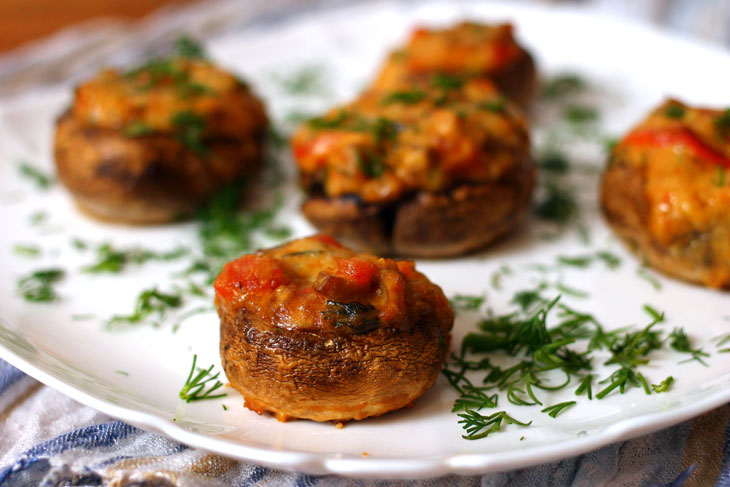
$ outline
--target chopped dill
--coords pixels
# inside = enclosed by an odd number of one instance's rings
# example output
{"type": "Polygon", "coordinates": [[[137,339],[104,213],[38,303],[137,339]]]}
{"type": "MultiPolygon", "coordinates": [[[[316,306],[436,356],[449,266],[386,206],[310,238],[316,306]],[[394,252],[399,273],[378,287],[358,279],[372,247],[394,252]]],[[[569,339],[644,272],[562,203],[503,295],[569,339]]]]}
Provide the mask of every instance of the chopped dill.
{"type": "Polygon", "coordinates": [[[662,288],[661,282],[649,271],[647,267],[642,266],[637,269],[636,275],[647,282],[653,287],[655,291],[660,291],[662,288]]]}
{"type": "Polygon", "coordinates": [[[457,294],[450,299],[450,303],[453,308],[457,310],[466,311],[474,311],[479,309],[484,302],[487,296],[481,295],[469,295],[457,294]]]}
{"type": "Polygon", "coordinates": [[[713,185],[719,188],[721,188],[725,186],[726,182],[726,171],[724,167],[720,166],[719,166],[717,170],[717,172],[716,176],[712,180],[713,185]]]}
{"type": "MultiPolygon", "coordinates": [[[[606,330],[592,314],[579,311],[559,302],[560,296],[548,300],[544,295],[548,285],[543,283],[536,288],[515,292],[511,302],[517,310],[497,316],[488,311],[487,317],[477,323],[478,330],[467,333],[462,342],[460,352],[452,354],[442,372],[458,395],[453,407],[466,431],[465,438],[476,439],[499,430],[501,425],[494,426],[500,413],[484,416],[476,411],[497,408],[500,392],[514,406],[543,405],[543,393],[568,388],[577,396],[585,396],[589,400],[602,399],[613,393],[622,393],[637,387],[647,395],[667,391],[674,379],[668,378],[658,384],[651,384],[639,368],[649,363],[652,353],[658,350],[670,348],[699,360],[708,355],[700,349],[693,348],[685,334],[678,328],[668,335],[656,326],[664,320],[664,315],[649,305],[643,307],[652,320],[641,329],[621,328],[606,330]],[[602,377],[594,371],[595,352],[600,350],[610,355],[602,360],[602,365],[609,368],[602,377]],[[514,360],[497,365],[490,360],[495,352],[501,352],[514,360]],[[552,325],[548,326],[548,316],[553,315],[552,325]]],[[[540,410],[554,418],[577,401],[566,402],[544,407],[540,410]]],[[[730,342],[729,334],[718,339],[723,343],[730,342]]]]}
{"type": "Polygon", "coordinates": [[[220,373],[211,374],[214,364],[207,369],[197,368],[198,373],[194,375],[196,369],[197,355],[194,354],[193,360],[190,372],[186,381],[179,393],[179,398],[188,403],[195,401],[218,398],[228,396],[224,393],[218,394],[212,394],[224,385],[217,379],[220,373]],[[212,381],[216,381],[212,385],[208,384],[212,381]]]}
{"type": "Polygon", "coordinates": [[[48,215],[46,212],[42,211],[37,211],[30,215],[29,219],[30,225],[35,226],[40,225],[48,220],[48,215]]]}
{"type": "Polygon", "coordinates": [[[692,356],[684,362],[695,360],[696,361],[707,367],[709,365],[702,359],[710,356],[709,354],[703,351],[702,348],[693,348],[689,338],[683,328],[679,327],[674,329],[669,335],[667,339],[669,340],[670,347],[677,352],[690,354],[692,356]]]}
{"type": "Polygon", "coordinates": [[[141,323],[151,318],[153,326],[158,327],[160,322],[167,314],[172,309],[180,308],[183,304],[183,297],[179,294],[170,294],[159,291],[156,287],[141,292],[137,299],[135,309],[133,313],[129,315],[114,315],[107,323],[108,328],[120,323],[135,324],[141,323]]]}
{"type": "Polygon", "coordinates": [[[409,104],[415,104],[425,99],[426,95],[424,91],[417,89],[404,91],[395,91],[388,94],[381,99],[381,104],[386,105],[396,103],[409,104]]]}
{"type": "Polygon", "coordinates": [[[208,154],[208,147],[204,144],[203,140],[206,124],[205,118],[190,110],[184,110],[174,114],[171,119],[171,123],[175,131],[175,134],[180,142],[200,156],[204,156],[208,154]]]}
{"type": "Polygon", "coordinates": [[[580,124],[594,122],[599,119],[599,113],[595,108],[581,105],[570,105],[565,108],[563,114],[565,121],[571,124],[580,124]]]}
{"type": "Polygon", "coordinates": [[[674,381],[674,379],[672,376],[668,376],[668,377],[658,384],[651,384],[651,387],[654,393],[661,393],[666,392],[670,388],[674,381]]]}
{"type": "Polygon", "coordinates": [[[24,257],[32,258],[36,258],[40,256],[42,252],[40,247],[36,245],[30,244],[15,244],[12,248],[13,252],[17,255],[24,257]]]}
{"type": "Polygon", "coordinates": [[[492,100],[484,101],[478,104],[478,108],[492,112],[497,113],[503,113],[507,107],[506,100],[502,98],[495,99],[497,100],[492,100]]]}
{"type": "Polygon", "coordinates": [[[187,35],[181,35],[175,42],[175,50],[178,56],[190,59],[206,59],[207,56],[205,51],[201,44],[187,35]]]}
{"type": "Polygon", "coordinates": [[[155,132],[154,128],[141,121],[135,121],[124,127],[122,131],[124,135],[129,138],[135,138],[140,137],[151,134],[155,132]]]}
{"type": "Polygon", "coordinates": [[[324,66],[313,64],[301,66],[287,74],[277,74],[272,76],[273,81],[278,84],[282,91],[291,95],[299,96],[320,95],[328,92],[328,88],[325,80],[325,71],[324,66]]]}
{"type": "Polygon", "coordinates": [[[576,401],[568,401],[549,406],[541,410],[541,412],[548,414],[550,417],[555,418],[567,409],[576,404],[576,401]]]}
{"type": "Polygon", "coordinates": [[[103,243],[96,248],[97,261],[82,268],[82,272],[95,273],[119,273],[123,271],[128,264],[135,264],[140,265],[148,261],[153,260],[169,261],[178,259],[187,255],[189,251],[182,247],[166,252],[157,252],[139,247],[134,247],[126,249],[119,249],[114,247],[109,243],[103,243]]]}
{"type": "Polygon", "coordinates": [[[578,213],[578,205],[573,195],[565,189],[561,188],[554,184],[548,184],[546,188],[547,194],[538,202],[534,208],[535,213],[542,219],[556,223],[563,224],[571,220],[578,213]]]}
{"type": "Polygon", "coordinates": [[[546,82],[542,89],[542,95],[545,99],[554,100],[560,99],[568,95],[572,95],[584,91],[586,87],[586,83],[579,75],[572,73],[565,73],[553,77],[546,82]]]}
{"type": "Polygon", "coordinates": [[[570,169],[570,163],[566,156],[555,151],[552,151],[539,158],[538,163],[539,168],[548,171],[559,174],[566,174],[570,169]]]}
{"type": "Polygon", "coordinates": [[[665,114],[668,118],[679,119],[683,118],[685,114],[685,110],[682,106],[676,105],[671,105],[666,109],[665,114]]]}
{"type": "Polygon", "coordinates": [[[31,302],[50,302],[58,300],[59,297],[53,286],[65,277],[65,271],[57,268],[49,268],[35,271],[18,279],[17,285],[18,291],[25,300],[31,302]]]}
{"type": "Polygon", "coordinates": [[[116,370],[115,373],[116,373],[123,376],[129,376],[129,373],[125,371],[121,370],[116,370]]]}
{"type": "Polygon", "coordinates": [[[463,439],[474,440],[483,438],[494,432],[502,430],[502,425],[515,424],[521,426],[528,426],[533,422],[522,422],[510,416],[504,411],[499,411],[487,416],[484,416],[473,410],[468,410],[457,415],[462,419],[458,422],[462,424],[467,433],[466,435],[462,435],[463,439]]]}
{"type": "Polygon", "coordinates": [[[45,190],[49,189],[53,185],[55,181],[52,176],[47,174],[40,169],[26,161],[21,161],[18,165],[18,170],[21,175],[33,182],[38,189],[45,190]]]}
{"type": "Polygon", "coordinates": [[[434,88],[438,88],[446,91],[457,90],[462,88],[464,84],[464,80],[459,77],[442,73],[435,73],[431,78],[431,84],[434,88]]]}

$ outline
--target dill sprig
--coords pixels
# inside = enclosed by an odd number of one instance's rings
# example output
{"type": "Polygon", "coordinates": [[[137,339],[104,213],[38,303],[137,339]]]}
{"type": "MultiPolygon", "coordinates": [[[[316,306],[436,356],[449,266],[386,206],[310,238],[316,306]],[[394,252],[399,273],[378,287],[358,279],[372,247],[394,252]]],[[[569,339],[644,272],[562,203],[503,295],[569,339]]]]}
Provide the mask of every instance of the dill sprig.
{"type": "Polygon", "coordinates": [[[26,161],[21,161],[18,165],[18,170],[21,175],[33,182],[38,189],[45,190],[49,189],[53,185],[55,181],[53,177],[45,173],[34,165],[32,165],[26,161]]]}
{"type": "Polygon", "coordinates": [[[482,295],[468,295],[458,294],[453,296],[450,300],[451,305],[455,310],[468,311],[474,311],[479,309],[486,299],[486,296],[482,295]]]}
{"type": "Polygon", "coordinates": [[[26,301],[35,302],[50,302],[58,300],[59,296],[53,286],[65,277],[65,271],[57,268],[49,268],[35,271],[18,279],[17,285],[18,291],[26,301]]]}
{"type": "Polygon", "coordinates": [[[143,290],[137,298],[134,313],[127,315],[115,315],[107,322],[107,326],[112,326],[119,323],[138,324],[146,321],[151,318],[153,326],[158,327],[160,323],[171,309],[180,308],[185,301],[181,292],[176,294],[160,292],[155,286],[154,288],[143,290]]]}
{"type": "Polygon", "coordinates": [[[163,252],[159,252],[139,247],[134,247],[123,249],[113,247],[111,243],[103,243],[96,248],[96,262],[83,267],[82,271],[90,273],[119,273],[123,271],[128,264],[135,264],[140,265],[152,260],[166,261],[170,261],[178,259],[187,255],[189,251],[185,248],[179,247],[170,251],[163,252]]]}
{"type": "Polygon", "coordinates": [[[576,404],[576,401],[568,401],[549,406],[541,410],[541,412],[548,414],[550,417],[555,418],[564,411],[568,408],[576,404]]]}
{"type": "Polygon", "coordinates": [[[683,328],[679,327],[680,328],[674,328],[667,338],[669,342],[670,347],[677,352],[690,354],[692,357],[682,362],[694,360],[707,367],[709,365],[702,359],[710,356],[709,354],[703,351],[702,348],[693,348],[689,338],[683,328]]]}
{"type": "Polygon", "coordinates": [[[467,433],[466,435],[462,435],[463,439],[474,440],[483,438],[494,432],[501,430],[503,424],[515,424],[521,426],[528,426],[533,422],[522,422],[509,415],[504,411],[499,411],[487,416],[484,416],[477,412],[472,410],[457,414],[461,419],[458,424],[462,424],[467,433]]]}
{"type": "Polygon", "coordinates": [[[224,397],[228,394],[223,393],[212,395],[216,390],[224,385],[216,379],[219,377],[219,372],[212,375],[213,365],[206,369],[198,368],[198,373],[195,375],[197,359],[197,355],[194,354],[192,365],[188,376],[185,383],[179,393],[179,398],[188,403],[195,401],[224,397]],[[211,385],[208,384],[213,381],[216,381],[211,385]]]}

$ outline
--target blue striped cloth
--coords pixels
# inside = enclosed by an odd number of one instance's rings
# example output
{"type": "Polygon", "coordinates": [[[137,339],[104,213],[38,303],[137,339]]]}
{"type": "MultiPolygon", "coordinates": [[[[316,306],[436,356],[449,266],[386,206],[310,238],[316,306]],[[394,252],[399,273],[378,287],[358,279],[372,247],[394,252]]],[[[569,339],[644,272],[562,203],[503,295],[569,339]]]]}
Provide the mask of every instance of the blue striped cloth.
{"type": "Polygon", "coordinates": [[[730,404],[695,419],[653,434],[608,446],[576,457],[517,471],[487,474],[482,476],[452,476],[423,480],[357,480],[332,475],[322,476],[284,472],[235,461],[186,446],[166,438],[111,419],[40,384],[0,359],[0,487],[110,486],[125,487],[290,486],[295,487],[328,486],[482,486],[486,487],[581,486],[707,486],[730,487],[730,404]]]}

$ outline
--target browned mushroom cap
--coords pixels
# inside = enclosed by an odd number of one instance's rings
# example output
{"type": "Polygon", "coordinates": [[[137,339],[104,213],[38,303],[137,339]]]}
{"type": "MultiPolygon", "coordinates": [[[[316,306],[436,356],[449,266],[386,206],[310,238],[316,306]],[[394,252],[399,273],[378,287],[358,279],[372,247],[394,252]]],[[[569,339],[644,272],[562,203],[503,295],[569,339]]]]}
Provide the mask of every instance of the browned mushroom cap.
{"type": "Polygon", "coordinates": [[[107,70],[77,88],[73,105],[58,121],[55,142],[55,160],[60,179],[67,186],[81,209],[95,217],[111,221],[131,223],[159,223],[191,215],[194,209],[223,187],[254,171],[261,164],[263,139],[267,122],[262,105],[240,81],[206,62],[176,59],[157,62],[127,73],[107,70]]]}
{"type": "Polygon", "coordinates": [[[243,257],[228,264],[216,281],[216,303],[221,321],[221,355],[224,369],[232,386],[242,393],[247,407],[257,412],[270,411],[280,419],[303,418],[319,421],[361,419],[382,414],[409,405],[434,384],[448,350],[453,313],[442,291],[415,269],[412,262],[384,259],[368,254],[356,254],[327,236],[316,236],[243,257]]]}
{"type": "Polygon", "coordinates": [[[302,126],[293,137],[292,144],[302,183],[308,195],[302,211],[318,229],[336,236],[357,248],[397,255],[437,257],[456,255],[480,248],[510,231],[524,219],[530,204],[534,176],[525,121],[520,113],[486,80],[443,80],[414,85],[409,91],[368,92],[354,102],[302,126]]]}

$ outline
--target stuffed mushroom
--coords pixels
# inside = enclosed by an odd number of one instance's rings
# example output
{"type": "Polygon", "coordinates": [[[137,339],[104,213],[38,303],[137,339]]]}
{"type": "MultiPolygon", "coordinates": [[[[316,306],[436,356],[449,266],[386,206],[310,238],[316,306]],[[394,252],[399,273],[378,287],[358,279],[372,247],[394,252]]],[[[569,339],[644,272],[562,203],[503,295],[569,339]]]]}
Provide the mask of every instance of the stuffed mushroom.
{"type": "Polygon", "coordinates": [[[405,47],[395,51],[390,55],[373,85],[373,90],[392,90],[411,85],[414,81],[439,75],[446,75],[468,79],[473,78],[483,78],[491,80],[506,96],[523,108],[530,104],[535,91],[537,80],[535,64],[531,55],[515,41],[512,24],[489,25],[472,22],[461,22],[451,27],[440,29],[416,28],[405,47]]]}
{"type": "Polygon", "coordinates": [[[343,421],[376,416],[410,405],[433,385],[447,353],[454,316],[448,301],[440,289],[414,268],[413,262],[385,259],[369,254],[356,254],[327,235],[318,235],[247,255],[226,264],[215,282],[216,304],[221,321],[220,351],[224,370],[232,386],[243,394],[246,407],[259,413],[272,412],[278,419],[303,418],[318,421],[343,421]]]}
{"type": "Polygon", "coordinates": [[[648,263],[667,274],[710,287],[730,288],[730,109],[722,111],[691,107],[674,100],[667,100],[627,134],[614,148],[602,179],[601,190],[601,205],[609,224],[648,263]]]}
{"type": "Polygon", "coordinates": [[[532,194],[534,171],[530,156],[526,123],[519,110],[499,93],[491,82],[481,79],[469,80],[441,76],[408,87],[391,91],[369,91],[353,102],[307,122],[293,135],[292,148],[307,197],[302,207],[304,214],[319,231],[331,234],[356,248],[384,254],[425,257],[442,257],[462,254],[481,248],[515,228],[527,214],[532,194]]]}
{"type": "Polygon", "coordinates": [[[217,191],[255,170],[262,161],[262,145],[267,123],[263,105],[242,81],[198,56],[175,56],[167,59],[157,59],[125,72],[109,68],[77,87],[71,107],[58,119],[55,141],[55,160],[60,179],[70,191],[80,209],[94,217],[110,221],[129,223],[158,223],[189,216],[217,191]]]}

